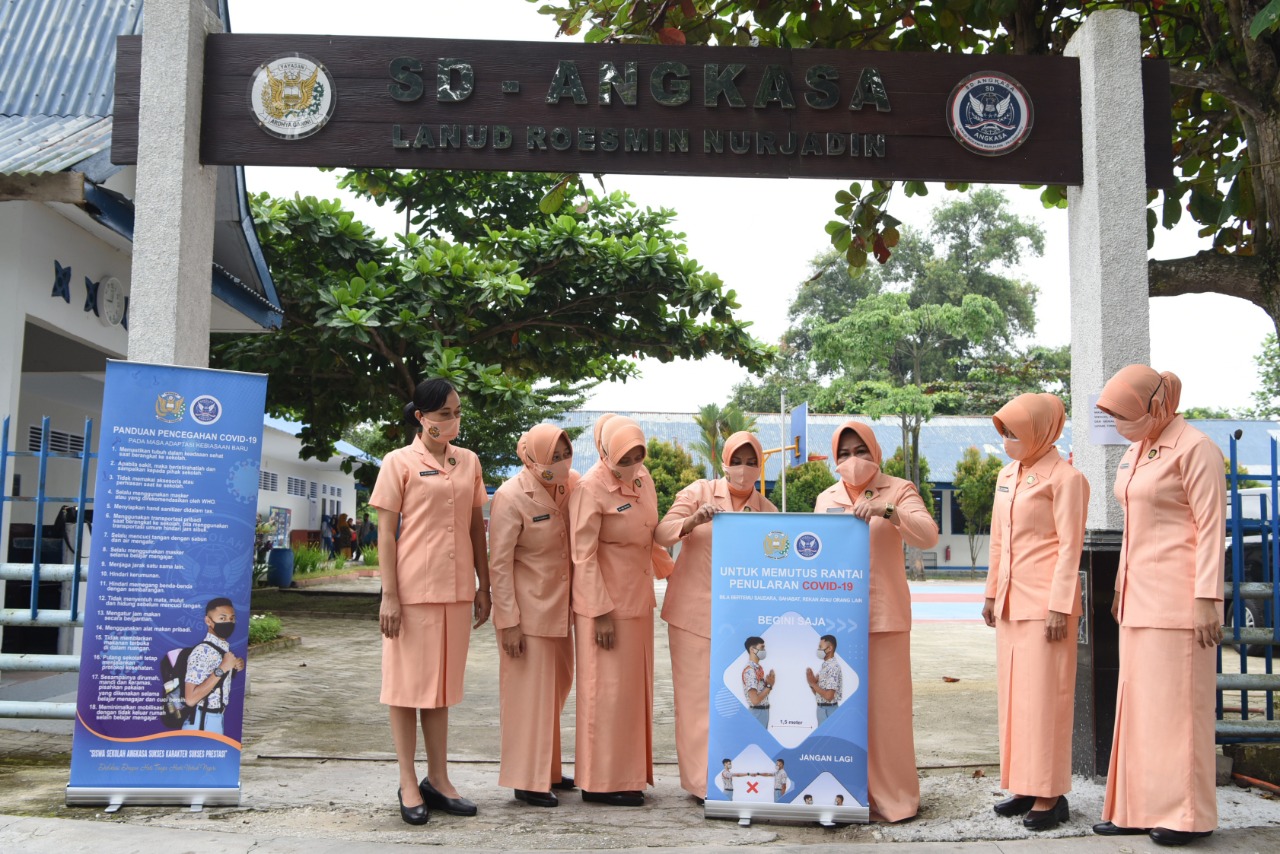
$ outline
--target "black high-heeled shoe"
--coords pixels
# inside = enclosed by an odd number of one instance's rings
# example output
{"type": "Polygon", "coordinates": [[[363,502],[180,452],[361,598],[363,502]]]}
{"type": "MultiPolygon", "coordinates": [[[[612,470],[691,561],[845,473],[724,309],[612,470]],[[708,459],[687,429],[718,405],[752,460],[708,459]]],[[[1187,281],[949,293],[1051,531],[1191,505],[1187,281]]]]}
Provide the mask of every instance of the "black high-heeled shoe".
{"type": "Polygon", "coordinates": [[[1062,823],[1069,820],[1069,806],[1066,796],[1059,796],[1053,807],[1047,810],[1030,810],[1023,819],[1024,828],[1035,831],[1044,831],[1054,829],[1062,823]]]}
{"type": "Polygon", "coordinates": [[[422,825],[428,823],[430,816],[429,810],[425,802],[421,804],[410,807],[406,807],[403,803],[402,794],[402,790],[398,788],[397,793],[401,818],[405,822],[412,825],[422,825]]]}
{"type": "Polygon", "coordinates": [[[452,815],[468,817],[477,815],[478,810],[476,804],[465,798],[448,798],[433,787],[425,776],[420,782],[419,789],[425,803],[432,808],[437,809],[452,815]]]}

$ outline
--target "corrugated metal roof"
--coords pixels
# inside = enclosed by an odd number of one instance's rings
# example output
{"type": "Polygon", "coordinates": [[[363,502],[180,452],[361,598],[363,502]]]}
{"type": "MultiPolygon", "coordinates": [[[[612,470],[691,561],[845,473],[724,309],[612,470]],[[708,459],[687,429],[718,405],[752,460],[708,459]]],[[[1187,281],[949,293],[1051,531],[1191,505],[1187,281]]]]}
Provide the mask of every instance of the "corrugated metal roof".
{"type": "Polygon", "coordinates": [[[82,116],[35,116],[0,116],[0,174],[55,173],[69,168],[98,153],[109,149],[111,139],[112,117],[82,116]]]}
{"type": "Polygon", "coordinates": [[[112,114],[116,40],[117,36],[141,34],[143,0],[0,0],[0,32],[5,34],[5,50],[0,53],[0,115],[105,116],[112,114]]]}

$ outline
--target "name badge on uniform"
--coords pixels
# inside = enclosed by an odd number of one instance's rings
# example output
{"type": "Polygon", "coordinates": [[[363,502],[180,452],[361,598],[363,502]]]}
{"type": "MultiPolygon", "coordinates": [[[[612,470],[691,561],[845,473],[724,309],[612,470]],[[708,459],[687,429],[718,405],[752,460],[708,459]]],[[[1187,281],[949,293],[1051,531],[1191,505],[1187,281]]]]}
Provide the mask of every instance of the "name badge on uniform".
{"type": "Polygon", "coordinates": [[[998,489],[999,492],[1004,492],[1006,493],[1010,491],[1008,486],[999,486],[998,489]]]}
{"type": "Polygon", "coordinates": [[[433,476],[439,474],[439,470],[427,470],[419,472],[419,476],[433,476]]]}
{"type": "Polygon", "coordinates": [[[1119,466],[1120,469],[1125,469],[1130,467],[1130,463],[1126,462],[1125,463],[1121,463],[1119,466]]]}
{"type": "Polygon", "coordinates": [[[532,518],[532,522],[538,522],[545,521],[551,518],[550,514],[543,514],[532,518]]]}
{"type": "Polygon", "coordinates": [[[824,512],[829,513],[842,513],[844,512],[843,508],[837,507],[832,507],[834,508],[829,508],[824,512]]]}
{"type": "Polygon", "coordinates": [[[616,508],[617,512],[622,512],[628,510],[633,506],[629,503],[623,505],[616,508]]]}

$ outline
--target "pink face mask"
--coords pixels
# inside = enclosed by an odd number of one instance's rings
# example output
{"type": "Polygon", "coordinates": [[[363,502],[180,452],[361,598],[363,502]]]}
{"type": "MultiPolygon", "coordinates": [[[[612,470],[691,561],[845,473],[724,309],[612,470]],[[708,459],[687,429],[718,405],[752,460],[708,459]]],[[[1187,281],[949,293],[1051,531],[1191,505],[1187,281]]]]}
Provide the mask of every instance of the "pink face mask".
{"type": "Polygon", "coordinates": [[[1027,453],[1024,443],[1020,440],[1013,438],[1004,438],[1004,449],[1007,456],[1014,460],[1020,461],[1024,459],[1027,453]]]}
{"type": "Polygon", "coordinates": [[[761,468],[757,466],[738,465],[725,467],[725,477],[731,489],[740,492],[751,491],[760,476],[761,468]]]}
{"type": "Polygon", "coordinates": [[[1149,413],[1136,420],[1124,419],[1118,416],[1114,416],[1114,420],[1117,431],[1125,438],[1132,442],[1137,442],[1147,438],[1154,426],[1155,419],[1149,413]]]}
{"type": "Polygon", "coordinates": [[[530,468],[543,484],[562,484],[567,483],[572,461],[570,457],[544,466],[536,463],[529,464],[530,468]]]}
{"type": "Polygon", "coordinates": [[[625,466],[615,465],[611,464],[611,470],[615,477],[624,482],[630,484],[637,476],[639,468],[643,465],[642,461],[625,466]]]}
{"type": "Polygon", "coordinates": [[[844,482],[852,486],[858,487],[870,482],[880,470],[874,461],[856,456],[851,456],[836,466],[836,472],[844,482]]]}
{"type": "Polygon", "coordinates": [[[460,434],[460,417],[438,421],[433,421],[424,417],[421,422],[425,436],[439,442],[450,442],[460,434]]]}

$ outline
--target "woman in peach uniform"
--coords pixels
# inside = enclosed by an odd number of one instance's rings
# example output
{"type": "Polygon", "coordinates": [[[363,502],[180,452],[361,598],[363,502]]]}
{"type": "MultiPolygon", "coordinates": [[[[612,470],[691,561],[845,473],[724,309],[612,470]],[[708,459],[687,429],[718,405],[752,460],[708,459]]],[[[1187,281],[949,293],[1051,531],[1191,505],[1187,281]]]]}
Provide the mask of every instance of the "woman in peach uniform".
{"type": "Polygon", "coordinates": [[[525,465],[518,475],[502,485],[494,495],[490,517],[490,576],[493,592],[493,620],[502,652],[499,658],[501,742],[499,785],[514,788],[516,798],[534,806],[555,807],[559,802],[552,789],[573,789],[574,780],[562,776],[560,718],[572,684],[573,666],[570,605],[569,496],[580,476],[571,469],[572,447],[564,430],[553,424],[537,424],[518,441],[517,454],[525,465]]]}
{"type": "Polygon", "coordinates": [[[708,771],[707,764],[709,715],[711,578],[711,528],[707,524],[718,511],[777,512],[774,505],[753,488],[760,476],[763,457],[761,443],[752,433],[736,432],[726,440],[721,456],[726,473],[724,478],[698,480],[681,490],[656,530],[655,540],[665,548],[680,542],[682,547],[668,582],[661,615],[668,625],[674,694],[676,747],[682,788],[701,801],[706,797],[708,771]]]}
{"type": "Polygon", "coordinates": [[[1090,491],[1086,478],[1062,459],[1054,446],[1066,421],[1062,400],[1051,394],[1020,394],[992,417],[1011,462],[998,475],[991,522],[990,556],[983,617],[987,625],[997,628],[998,712],[1001,749],[1001,786],[1013,795],[993,807],[1000,816],[1026,815],[1023,826],[1035,831],[1051,830],[1070,816],[1066,795],[1071,788],[1071,751],[1076,669],[1076,637],[1081,608],[1079,570],[1090,491]]]}
{"type": "Polygon", "coordinates": [[[1113,493],[1125,509],[1124,533],[1112,611],[1120,626],[1120,664],[1114,736],[1101,824],[1093,829],[1104,836],[1147,832],[1160,845],[1182,845],[1211,833],[1217,824],[1215,784],[1215,725],[1216,647],[1222,638],[1225,490],[1222,453],[1215,443],[1177,414],[1182,383],[1173,373],[1159,373],[1141,364],[1122,368],[1105,386],[1097,405],[1115,419],[1117,430],[1132,443],[1120,461],[1113,493]]]}
{"type": "Polygon", "coordinates": [[[394,450],[384,458],[369,504],[378,510],[379,556],[382,585],[380,624],[383,640],[381,703],[390,706],[391,727],[399,768],[401,817],[410,824],[426,824],[431,807],[456,815],[476,815],[476,805],[460,796],[448,777],[447,750],[449,707],[461,701],[470,631],[488,620],[490,603],[487,551],[482,509],[487,500],[479,460],[473,452],[450,443],[458,435],[462,411],[458,395],[446,380],[434,379],[419,383],[405,414],[419,431],[410,445],[394,450]],[[420,716],[429,770],[420,783],[416,778],[415,759],[417,720],[420,716]]]}
{"type": "Polygon", "coordinates": [[[848,512],[870,523],[870,583],[868,641],[868,790],[873,819],[892,822],[913,818],[919,811],[919,787],[913,739],[910,649],[911,609],[902,544],[928,549],[938,542],[938,528],[912,482],[882,473],[880,448],[870,426],[853,420],[840,425],[831,441],[840,481],[819,495],[814,512],[848,512]]]}
{"type": "Polygon", "coordinates": [[[620,806],[641,806],[644,802],[642,790],[652,783],[652,705],[653,685],[654,531],[658,522],[655,484],[644,467],[645,438],[638,424],[623,416],[604,416],[597,424],[597,446],[602,458],[585,474],[569,498],[573,566],[572,593],[577,668],[575,776],[585,801],[620,806]]]}

